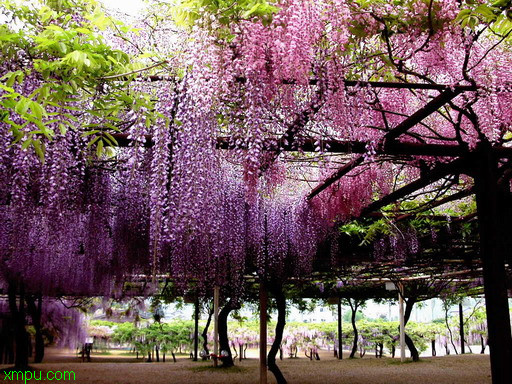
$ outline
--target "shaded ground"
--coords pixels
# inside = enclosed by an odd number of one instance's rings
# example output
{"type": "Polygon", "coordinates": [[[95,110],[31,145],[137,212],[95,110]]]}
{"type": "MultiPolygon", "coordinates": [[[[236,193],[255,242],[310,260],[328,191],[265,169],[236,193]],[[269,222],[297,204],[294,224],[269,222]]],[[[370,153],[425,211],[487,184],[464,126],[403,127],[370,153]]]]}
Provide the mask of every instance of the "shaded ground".
{"type": "MultiPolygon", "coordinates": [[[[385,358],[377,359],[368,356],[362,359],[345,359],[341,361],[335,360],[329,352],[323,352],[320,361],[311,361],[303,357],[296,359],[285,359],[278,363],[289,383],[305,384],[312,383],[328,384],[332,383],[369,384],[408,384],[413,383],[424,384],[451,383],[478,384],[491,383],[490,374],[489,357],[484,355],[449,356],[433,358],[424,358],[418,363],[409,362],[401,364],[398,359],[385,358]]],[[[74,371],[76,379],[72,382],[86,384],[137,384],[141,383],[158,384],[184,383],[203,384],[258,383],[258,360],[253,358],[238,362],[232,370],[214,369],[211,362],[194,362],[181,356],[175,364],[171,360],[165,363],[146,363],[129,356],[108,355],[104,356],[93,356],[93,362],[85,363],[71,354],[52,354],[48,355],[48,362],[31,366],[43,371],[42,382],[47,371],[74,371]]],[[[273,376],[269,372],[269,383],[275,383],[273,376]]]]}

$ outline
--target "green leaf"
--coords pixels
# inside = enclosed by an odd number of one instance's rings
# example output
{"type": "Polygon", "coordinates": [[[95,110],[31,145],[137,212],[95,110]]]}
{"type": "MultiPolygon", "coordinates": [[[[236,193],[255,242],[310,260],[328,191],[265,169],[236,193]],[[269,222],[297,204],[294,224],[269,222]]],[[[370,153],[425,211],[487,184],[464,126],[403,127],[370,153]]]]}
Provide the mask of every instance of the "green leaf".
{"type": "Polygon", "coordinates": [[[0,84],[0,89],[1,89],[7,92],[11,93],[15,93],[15,90],[13,88],[6,86],[1,83],[0,84]]]}
{"type": "Polygon", "coordinates": [[[103,152],[104,143],[103,140],[100,139],[98,142],[98,144],[96,150],[97,157],[100,158],[102,156],[103,152]]]}
{"type": "Polygon", "coordinates": [[[96,137],[87,144],[88,149],[89,148],[95,144],[100,138],[98,135],[97,137],[96,137]]]}
{"type": "Polygon", "coordinates": [[[22,144],[22,149],[25,150],[32,144],[32,139],[29,139],[25,140],[22,144]]]}
{"type": "Polygon", "coordinates": [[[455,20],[456,22],[460,22],[468,17],[472,12],[470,9],[464,9],[460,11],[455,20]]]}
{"type": "Polygon", "coordinates": [[[479,13],[481,15],[485,18],[485,21],[490,22],[495,20],[497,16],[490,7],[489,7],[485,5],[480,5],[475,9],[475,13],[479,13]]]}
{"type": "Polygon", "coordinates": [[[14,71],[6,76],[3,77],[7,77],[7,79],[6,83],[7,87],[12,87],[14,84],[16,80],[16,75],[14,71]]]}
{"type": "Polygon", "coordinates": [[[66,54],[68,50],[68,46],[64,43],[63,42],[59,42],[57,45],[59,52],[65,55],[66,54]]]}
{"type": "Polygon", "coordinates": [[[33,140],[32,143],[36,153],[40,159],[43,164],[45,159],[44,153],[43,146],[38,138],[37,140],[33,140]]]}
{"type": "Polygon", "coordinates": [[[19,101],[16,104],[15,110],[18,114],[23,115],[25,115],[30,105],[31,100],[28,99],[24,97],[21,97],[19,101]]]}
{"type": "Polygon", "coordinates": [[[99,130],[91,130],[86,132],[81,135],[82,137],[86,137],[91,135],[96,134],[100,132],[99,130]]]}
{"type": "Polygon", "coordinates": [[[252,16],[257,14],[259,10],[260,6],[260,4],[255,4],[253,7],[244,13],[242,14],[242,18],[248,18],[252,16]]]}
{"type": "Polygon", "coordinates": [[[108,138],[112,145],[116,146],[118,145],[117,141],[110,133],[106,132],[102,133],[108,138]]]}
{"type": "Polygon", "coordinates": [[[45,28],[48,30],[50,30],[59,32],[63,32],[64,31],[63,28],[57,25],[53,24],[50,25],[45,28]]]}
{"type": "Polygon", "coordinates": [[[492,3],[493,8],[494,7],[505,7],[509,5],[511,1],[509,0],[498,0],[492,3]]]}
{"type": "Polygon", "coordinates": [[[82,34],[91,35],[93,32],[89,29],[81,27],[77,27],[79,28],[75,28],[75,31],[82,33],[82,34]]]}
{"type": "Polygon", "coordinates": [[[29,103],[31,111],[38,120],[42,120],[43,116],[45,113],[45,111],[43,107],[36,102],[34,101],[32,101],[29,103]]]}
{"type": "Polygon", "coordinates": [[[67,133],[67,129],[65,125],[61,123],[59,125],[59,130],[62,135],[65,135],[67,133]]]}

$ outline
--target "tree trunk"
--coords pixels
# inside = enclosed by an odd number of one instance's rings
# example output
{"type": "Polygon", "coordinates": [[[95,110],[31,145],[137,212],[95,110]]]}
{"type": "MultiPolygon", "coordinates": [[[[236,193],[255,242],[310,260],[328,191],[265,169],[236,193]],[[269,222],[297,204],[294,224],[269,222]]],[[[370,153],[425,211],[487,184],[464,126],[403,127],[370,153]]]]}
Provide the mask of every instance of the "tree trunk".
{"type": "Polygon", "coordinates": [[[355,299],[353,304],[352,299],[348,299],[352,311],[351,318],[352,327],[354,332],[354,336],[352,349],[349,358],[354,358],[357,351],[358,331],[356,325],[356,317],[357,311],[359,304],[355,299]]]}
{"type": "Polygon", "coordinates": [[[445,313],[445,324],[450,336],[450,341],[456,355],[458,355],[458,352],[453,340],[453,334],[451,329],[449,325],[448,316],[448,311],[449,309],[447,301],[444,305],[445,313]]]}
{"type": "Polygon", "coordinates": [[[0,365],[5,363],[4,362],[4,349],[6,352],[7,348],[7,344],[5,334],[6,333],[3,328],[5,325],[6,320],[2,319],[0,319],[0,365]]]}
{"type": "MultiPolygon", "coordinates": [[[[414,344],[413,340],[406,333],[405,336],[405,342],[410,352],[413,361],[419,361],[419,353],[414,344]]],[[[406,300],[406,304],[404,316],[404,326],[407,324],[411,314],[413,307],[416,302],[416,298],[415,297],[411,297],[406,300]]]]}
{"type": "Polygon", "coordinates": [[[155,346],[155,352],[156,358],[156,362],[159,362],[160,361],[159,354],[159,347],[157,346],[155,346]]]}
{"type": "Polygon", "coordinates": [[[45,348],[44,343],[44,339],[42,335],[41,328],[37,329],[36,328],[35,339],[35,352],[34,363],[40,363],[43,361],[44,357],[45,348]]]}
{"type": "Polygon", "coordinates": [[[203,349],[205,352],[205,356],[208,356],[210,352],[209,353],[208,342],[208,331],[213,315],[213,305],[209,311],[208,318],[205,326],[202,332],[203,344],[203,349]]]}
{"type": "Polygon", "coordinates": [[[275,338],[267,357],[268,368],[274,375],[278,384],[286,384],[287,382],[284,376],[276,363],[276,356],[281,346],[284,328],[286,323],[286,299],[281,285],[274,284],[270,286],[270,291],[275,295],[278,314],[277,322],[275,332],[275,338]]]}
{"type": "Polygon", "coordinates": [[[40,293],[37,297],[37,307],[36,305],[34,297],[30,296],[27,297],[27,308],[31,315],[32,321],[35,331],[35,352],[34,363],[42,363],[44,356],[44,341],[42,333],[41,321],[42,305],[42,296],[40,293]]]}
{"type": "Polygon", "coordinates": [[[431,340],[432,352],[432,356],[434,356],[435,358],[436,354],[436,345],[435,340],[431,340]]]}
{"type": "Polygon", "coordinates": [[[11,282],[8,288],[8,298],[10,310],[14,320],[16,348],[15,353],[15,369],[23,369],[28,368],[28,342],[29,336],[25,328],[26,324],[25,303],[24,287],[20,284],[19,297],[19,306],[16,301],[16,295],[17,287],[15,283],[11,282]]]}
{"type": "Polygon", "coordinates": [[[419,361],[419,353],[414,344],[413,340],[409,337],[407,333],[405,335],[405,341],[408,348],[411,354],[412,359],[416,362],[419,361]]]}
{"type": "Polygon", "coordinates": [[[222,366],[226,368],[234,366],[234,362],[229,344],[227,322],[229,314],[232,310],[240,308],[240,304],[234,304],[232,300],[230,299],[221,310],[219,313],[218,322],[218,327],[220,354],[223,351],[226,351],[228,355],[221,358],[222,362],[222,366]]]}
{"type": "Polygon", "coordinates": [[[463,308],[462,303],[461,301],[458,305],[459,309],[459,328],[461,348],[461,354],[463,354],[465,353],[464,332],[464,327],[463,308]]]}
{"type": "Polygon", "coordinates": [[[1,324],[0,331],[0,364],[4,364],[9,365],[14,364],[15,353],[14,352],[15,344],[14,337],[14,333],[15,326],[12,317],[4,318],[0,320],[1,324]]]}

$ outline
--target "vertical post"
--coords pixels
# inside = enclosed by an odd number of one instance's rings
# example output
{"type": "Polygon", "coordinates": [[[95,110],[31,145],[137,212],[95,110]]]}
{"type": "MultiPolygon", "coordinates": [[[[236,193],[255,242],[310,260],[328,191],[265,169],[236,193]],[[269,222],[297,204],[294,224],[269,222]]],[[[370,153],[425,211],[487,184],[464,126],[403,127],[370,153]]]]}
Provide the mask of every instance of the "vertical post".
{"type": "Polygon", "coordinates": [[[338,359],[342,359],[343,357],[342,352],[343,354],[342,345],[342,313],[341,300],[341,296],[338,300],[338,309],[337,307],[338,313],[338,359]]]}
{"type": "Polygon", "coordinates": [[[462,302],[460,302],[459,305],[459,326],[461,345],[461,354],[464,354],[465,352],[464,337],[464,326],[463,309],[462,302]]]}
{"type": "Polygon", "coordinates": [[[401,362],[405,362],[405,330],[404,311],[403,288],[402,284],[400,282],[397,287],[399,292],[399,300],[400,334],[400,350],[401,362]]]}
{"type": "Polygon", "coordinates": [[[260,335],[259,350],[260,380],[260,384],[267,384],[267,302],[268,298],[265,284],[262,282],[260,282],[259,294],[260,310],[260,335]]]}
{"type": "Polygon", "coordinates": [[[214,367],[218,367],[218,360],[217,356],[219,355],[218,334],[218,327],[219,307],[219,303],[220,287],[215,285],[214,290],[214,354],[215,356],[213,360],[214,362],[214,367]]]}
{"type": "Polygon", "coordinates": [[[195,303],[194,330],[194,356],[193,361],[198,361],[198,332],[199,312],[199,300],[197,296],[195,302],[195,303]]]}
{"type": "Polygon", "coordinates": [[[490,354],[491,371],[493,384],[504,384],[512,381],[512,373],[509,368],[512,360],[512,341],[505,269],[505,253],[509,252],[508,245],[510,233],[506,233],[510,225],[510,202],[509,191],[499,191],[497,169],[497,159],[492,155],[491,147],[488,143],[480,146],[480,155],[475,178],[475,187],[480,239],[480,254],[482,262],[490,354]]]}

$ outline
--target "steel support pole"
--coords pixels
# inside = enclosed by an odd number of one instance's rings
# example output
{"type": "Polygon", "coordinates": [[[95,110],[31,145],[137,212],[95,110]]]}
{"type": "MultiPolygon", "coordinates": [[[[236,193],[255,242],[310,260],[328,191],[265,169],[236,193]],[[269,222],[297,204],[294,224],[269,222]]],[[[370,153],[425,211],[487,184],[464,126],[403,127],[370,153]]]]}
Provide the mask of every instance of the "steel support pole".
{"type": "Polygon", "coordinates": [[[405,362],[405,329],[404,310],[403,287],[401,283],[399,283],[397,289],[398,287],[399,295],[399,308],[400,314],[399,312],[400,322],[400,352],[401,362],[405,362]]]}
{"type": "Polygon", "coordinates": [[[219,306],[220,286],[215,286],[214,289],[214,354],[215,356],[213,360],[214,364],[214,368],[218,366],[218,360],[217,356],[219,355],[218,332],[218,328],[219,306]]]}
{"type": "Polygon", "coordinates": [[[338,328],[338,359],[342,359],[343,358],[342,341],[342,315],[341,298],[339,298],[338,301],[338,328]]]}
{"type": "Polygon", "coordinates": [[[198,361],[198,332],[199,312],[199,300],[196,296],[196,299],[194,305],[195,306],[194,313],[194,356],[193,361],[198,361]]]}
{"type": "Polygon", "coordinates": [[[463,309],[462,302],[458,304],[459,308],[459,326],[461,345],[461,354],[463,354],[465,353],[464,334],[464,326],[463,309]]]}
{"type": "Polygon", "coordinates": [[[267,384],[267,306],[268,296],[265,285],[264,283],[260,283],[259,293],[260,311],[260,331],[259,354],[260,380],[260,384],[267,384]]]}

